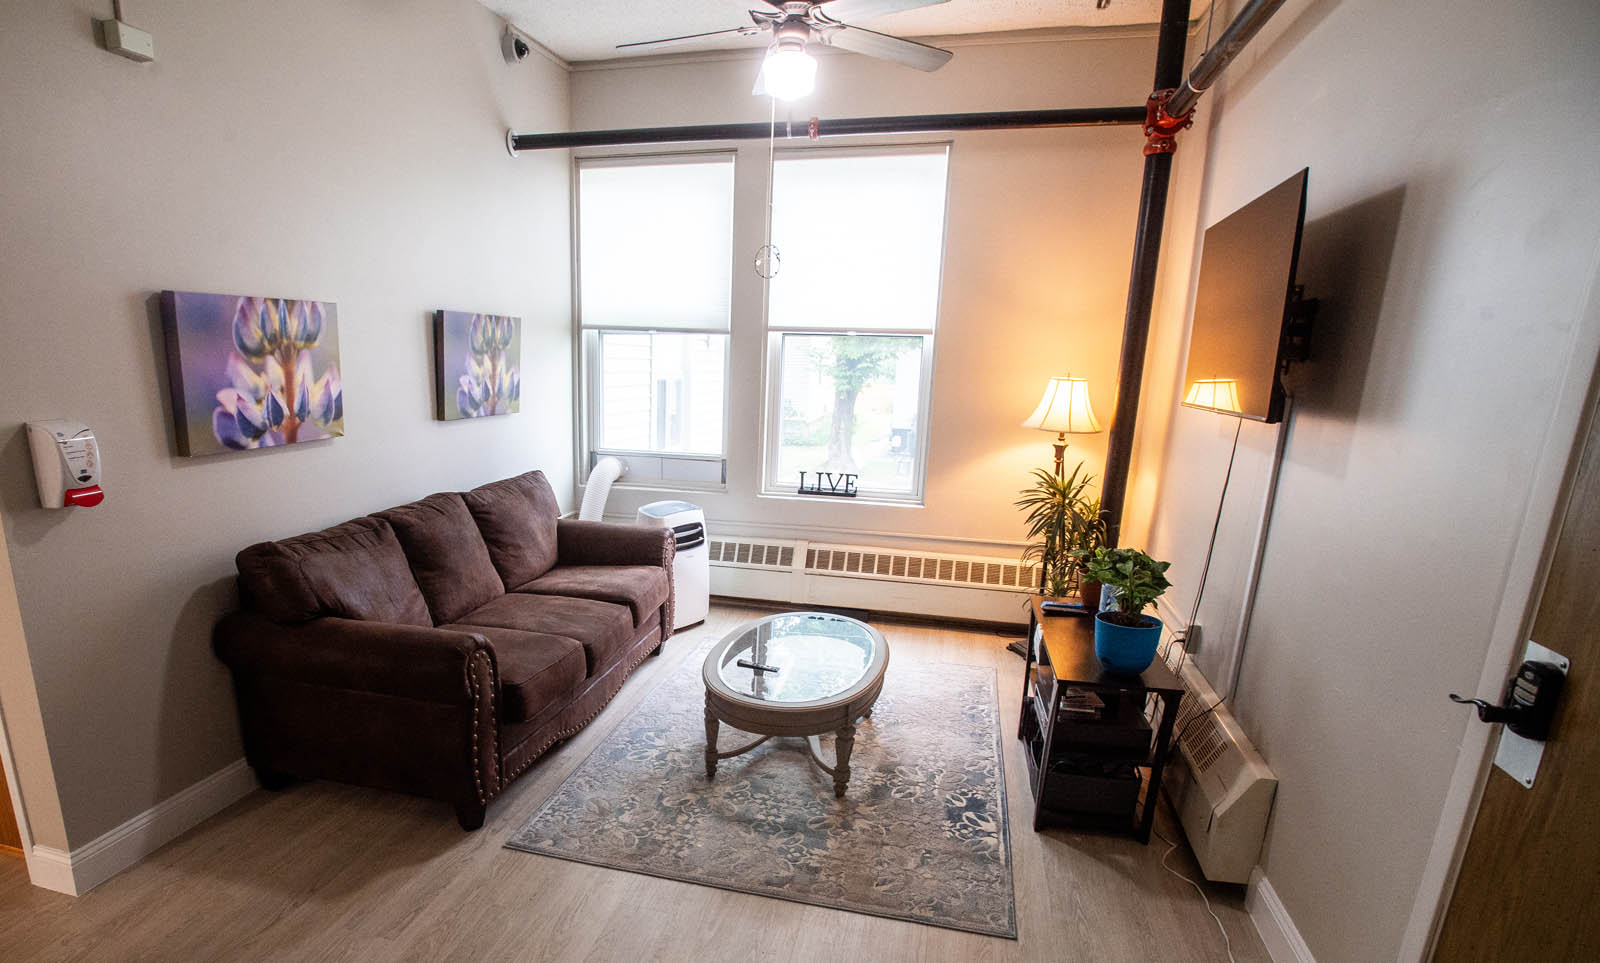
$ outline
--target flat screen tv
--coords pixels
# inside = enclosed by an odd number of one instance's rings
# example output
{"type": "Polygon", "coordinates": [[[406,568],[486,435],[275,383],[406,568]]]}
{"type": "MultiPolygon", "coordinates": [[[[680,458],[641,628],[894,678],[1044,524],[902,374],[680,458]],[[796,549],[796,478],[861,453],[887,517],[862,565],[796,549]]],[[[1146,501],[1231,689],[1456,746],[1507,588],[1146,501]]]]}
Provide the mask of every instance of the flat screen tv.
{"type": "Polygon", "coordinates": [[[1205,231],[1182,403],[1187,406],[1270,423],[1282,421],[1285,395],[1279,375],[1304,335],[1290,328],[1297,301],[1295,276],[1304,219],[1308,170],[1303,170],[1211,226],[1205,231]]]}

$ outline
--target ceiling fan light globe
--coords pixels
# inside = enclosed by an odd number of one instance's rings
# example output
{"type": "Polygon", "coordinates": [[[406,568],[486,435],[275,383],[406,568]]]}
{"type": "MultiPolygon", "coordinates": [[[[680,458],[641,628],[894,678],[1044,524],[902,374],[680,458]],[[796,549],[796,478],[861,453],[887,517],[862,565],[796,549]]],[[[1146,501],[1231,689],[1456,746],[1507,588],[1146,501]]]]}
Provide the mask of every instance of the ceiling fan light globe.
{"type": "Polygon", "coordinates": [[[765,59],[762,70],[764,91],[777,99],[794,100],[808,95],[814,91],[817,65],[814,59],[802,49],[786,47],[771,51],[765,59]]]}

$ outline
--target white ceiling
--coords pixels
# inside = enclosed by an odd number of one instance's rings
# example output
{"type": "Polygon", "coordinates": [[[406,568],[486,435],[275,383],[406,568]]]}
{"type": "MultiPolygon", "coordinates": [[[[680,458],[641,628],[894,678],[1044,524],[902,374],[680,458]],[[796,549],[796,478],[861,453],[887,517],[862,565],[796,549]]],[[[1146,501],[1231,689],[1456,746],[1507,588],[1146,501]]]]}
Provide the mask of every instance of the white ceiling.
{"type": "MultiPolygon", "coordinates": [[[[752,0],[481,0],[485,5],[563,59],[573,62],[618,58],[614,45],[743,26],[751,23],[747,9],[771,9],[752,0]]],[[[1096,10],[1096,0],[950,0],[935,6],[888,15],[859,23],[876,31],[911,37],[943,36],[1046,28],[1115,26],[1157,22],[1162,0],[1111,0],[1106,10],[1096,10]]],[[[670,46],[660,53],[759,46],[759,39],[734,37],[730,40],[719,38],[670,46]]],[[[1193,3],[1195,13],[1205,10],[1204,0],[1193,3]]]]}

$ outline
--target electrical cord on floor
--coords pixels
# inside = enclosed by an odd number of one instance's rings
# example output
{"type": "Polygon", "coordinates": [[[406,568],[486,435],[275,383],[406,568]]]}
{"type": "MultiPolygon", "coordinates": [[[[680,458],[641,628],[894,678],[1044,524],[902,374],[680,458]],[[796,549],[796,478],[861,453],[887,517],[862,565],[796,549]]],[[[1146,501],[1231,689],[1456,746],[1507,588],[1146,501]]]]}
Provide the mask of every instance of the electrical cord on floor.
{"type": "Polygon", "coordinates": [[[1178,847],[1178,843],[1170,840],[1158,830],[1154,830],[1155,835],[1169,846],[1161,861],[1162,867],[1170,874],[1190,884],[1202,898],[1206,910],[1215,922],[1223,938],[1228,959],[1232,963],[1236,962],[1231,946],[1231,940],[1222,921],[1210,904],[1208,896],[1197,881],[1179,872],[1168,865],[1167,860],[1178,847]]]}

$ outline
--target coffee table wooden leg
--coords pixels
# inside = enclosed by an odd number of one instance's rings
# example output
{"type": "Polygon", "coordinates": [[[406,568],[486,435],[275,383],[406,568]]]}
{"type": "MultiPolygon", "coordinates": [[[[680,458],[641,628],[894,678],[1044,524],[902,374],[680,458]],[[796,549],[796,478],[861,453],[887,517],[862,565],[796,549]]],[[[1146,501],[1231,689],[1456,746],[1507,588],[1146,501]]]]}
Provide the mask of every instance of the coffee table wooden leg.
{"type": "Polygon", "coordinates": [[[705,731],[706,735],[705,766],[707,778],[714,778],[716,770],[718,756],[717,749],[717,742],[720,722],[708,704],[705,710],[705,731]]]}
{"type": "Polygon", "coordinates": [[[854,724],[846,724],[836,732],[836,761],[833,772],[835,795],[842,798],[845,794],[850,774],[849,762],[853,747],[856,728],[854,724]]]}

